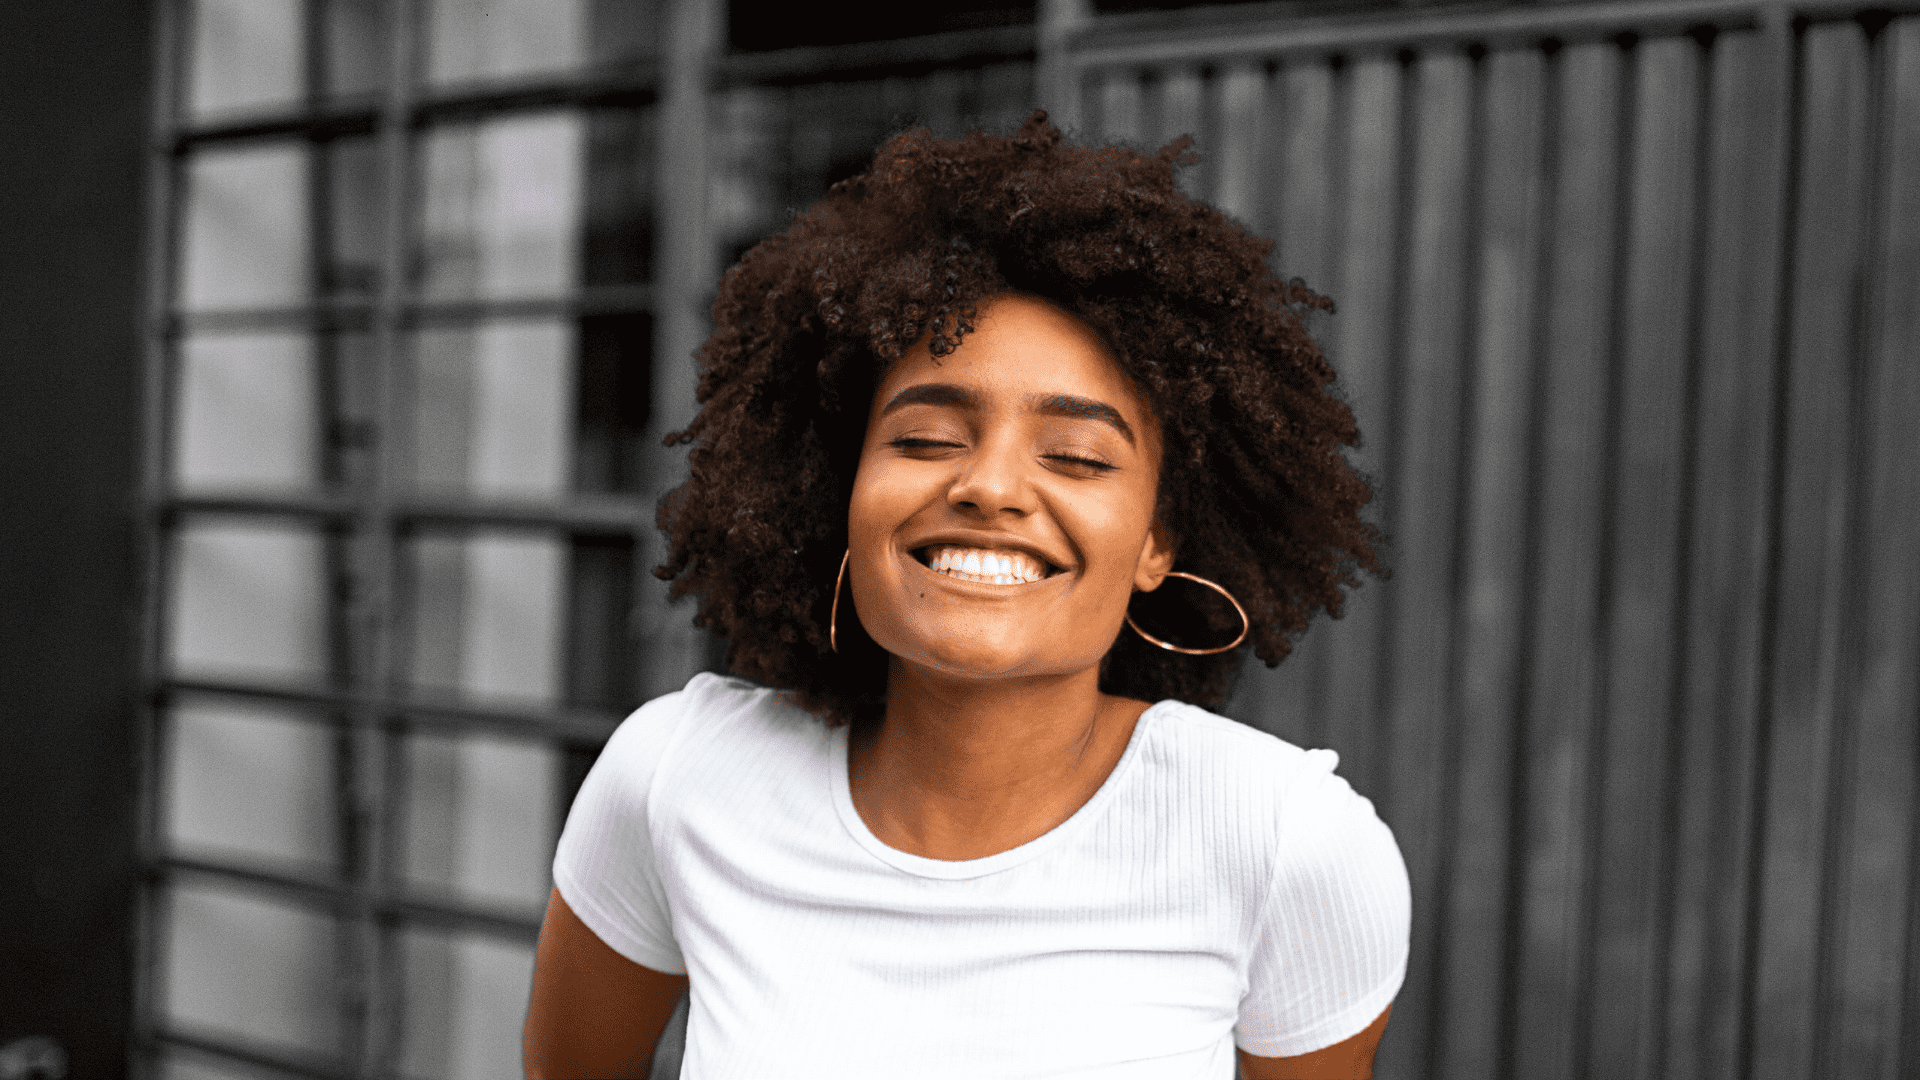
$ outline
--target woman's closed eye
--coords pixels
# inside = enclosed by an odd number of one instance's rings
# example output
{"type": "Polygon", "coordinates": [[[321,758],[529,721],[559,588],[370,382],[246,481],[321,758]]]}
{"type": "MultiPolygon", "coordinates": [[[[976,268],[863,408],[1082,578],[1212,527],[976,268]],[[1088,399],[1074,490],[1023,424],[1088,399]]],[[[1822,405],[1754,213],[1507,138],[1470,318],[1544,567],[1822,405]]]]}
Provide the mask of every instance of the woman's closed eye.
{"type": "Polygon", "coordinates": [[[1102,473],[1114,470],[1117,466],[1100,459],[1073,453],[1055,453],[1045,455],[1047,460],[1057,462],[1071,467],[1087,469],[1097,473],[1102,473]]]}
{"type": "Polygon", "coordinates": [[[890,440],[888,445],[897,449],[909,452],[963,448],[964,444],[948,440],[906,436],[890,440]]]}
{"type": "MultiPolygon", "coordinates": [[[[954,449],[963,449],[965,444],[951,440],[912,436],[904,436],[890,440],[887,445],[907,453],[923,453],[954,449]]],[[[1060,452],[1042,455],[1046,460],[1098,473],[1108,472],[1118,467],[1109,462],[1082,453],[1060,452]]]]}

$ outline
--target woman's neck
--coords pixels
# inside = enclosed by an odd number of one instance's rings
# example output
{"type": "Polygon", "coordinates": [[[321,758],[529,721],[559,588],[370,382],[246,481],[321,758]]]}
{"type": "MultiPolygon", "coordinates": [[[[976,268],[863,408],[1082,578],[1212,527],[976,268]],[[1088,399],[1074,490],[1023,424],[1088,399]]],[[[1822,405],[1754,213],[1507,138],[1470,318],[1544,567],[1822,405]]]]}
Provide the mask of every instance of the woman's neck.
{"type": "Polygon", "coordinates": [[[1097,791],[1123,754],[1146,703],[1100,694],[1097,669],[1069,676],[1020,680],[957,680],[910,668],[896,660],[890,673],[887,711],[881,725],[850,740],[849,779],[855,807],[872,832],[890,847],[931,858],[954,860],[980,858],[1027,843],[1065,821],[1097,791]]]}

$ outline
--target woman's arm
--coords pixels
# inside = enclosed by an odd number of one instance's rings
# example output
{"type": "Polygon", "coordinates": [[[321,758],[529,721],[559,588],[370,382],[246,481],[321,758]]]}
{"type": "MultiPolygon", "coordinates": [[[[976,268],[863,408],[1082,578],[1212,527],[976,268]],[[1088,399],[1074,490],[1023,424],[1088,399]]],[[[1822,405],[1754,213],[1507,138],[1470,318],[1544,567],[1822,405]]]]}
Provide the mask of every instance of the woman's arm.
{"type": "Polygon", "coordinates": [[[626,959],[607,945],[572,912],[556,889],[551,896],[538,944],[531,999],[523,1039],[524,1068],[529,1080],[585,1080],[589,1078],[629,1078],[645,1080],[656,1043],[689,984],[688,976],[659,972],[626,959]]]}
{"type": "Polygon", "coordinates": [[[1241,1076],[1246,1080],[1370,1080],[1375,1053],[1391,1012],[1390,1005],[1365,1029],[1353,1037],[1331,1046],[1302,1055],[1283,1057],[1261,1057],[1238,1051],[1241,1076]]]}

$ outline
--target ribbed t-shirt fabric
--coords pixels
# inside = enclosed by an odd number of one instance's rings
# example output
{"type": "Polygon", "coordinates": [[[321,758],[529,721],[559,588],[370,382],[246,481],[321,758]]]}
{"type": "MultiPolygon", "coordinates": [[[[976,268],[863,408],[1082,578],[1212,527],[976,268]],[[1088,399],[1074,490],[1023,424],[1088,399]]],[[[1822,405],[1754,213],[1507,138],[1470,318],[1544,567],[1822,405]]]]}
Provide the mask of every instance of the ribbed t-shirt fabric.
{"type": "Polygon", "coordinates": [[[1227,1078],[1234,1076],[1234,1045],[1264,1057],[1300,1054],[1353,1037],[1391,1002],[1405,976],[1410,893],[1399,849],[1368,801],[1334,773],[1335,753],[1300,748],[1197,707],[1166,699],[1146,709],[1109,778],[1071,818],[1032,842],[980,859],[942,862],[899,851],[877,840],[854,809],[847,780],[847,737],[763,686],[706,674],[637,710],[614,734],[574,800],[553,865],[556,887],[577,916],[616,952],[650,969],[690,975],[691,1002],[682,1075],[690,1080],[781,1078],[1227,1078]]]}

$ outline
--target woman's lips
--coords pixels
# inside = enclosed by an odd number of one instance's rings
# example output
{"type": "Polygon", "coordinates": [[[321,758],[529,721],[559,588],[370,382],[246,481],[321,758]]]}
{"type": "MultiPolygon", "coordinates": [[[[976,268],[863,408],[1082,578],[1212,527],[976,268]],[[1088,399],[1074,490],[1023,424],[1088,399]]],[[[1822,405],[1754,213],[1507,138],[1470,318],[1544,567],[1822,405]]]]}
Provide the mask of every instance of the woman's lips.
{"type": "Polygon", "coordinates": [[[937,544],[913,551],[915,559],[934,572],[949,577],[984,584],[1014,586],[1036,582],[1058,573],[1059,569],[1043,562],[1022,551],[1012,549],[971,547],[947,544],[937,544]]]}

